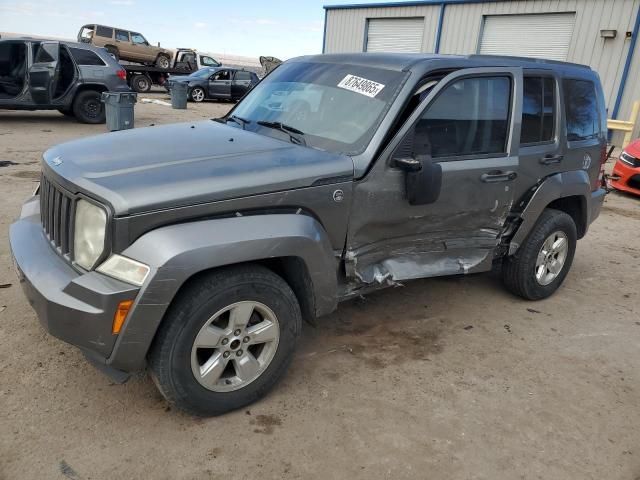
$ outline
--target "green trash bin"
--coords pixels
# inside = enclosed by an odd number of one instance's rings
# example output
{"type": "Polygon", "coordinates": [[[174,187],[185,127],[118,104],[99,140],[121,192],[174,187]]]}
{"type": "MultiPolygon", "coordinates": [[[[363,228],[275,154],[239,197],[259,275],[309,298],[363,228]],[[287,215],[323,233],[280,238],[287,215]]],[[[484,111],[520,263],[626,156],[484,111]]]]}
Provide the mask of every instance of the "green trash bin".
{"type": "Polygon", "coordinates": [[[116,131],[134,128],[134,106],[137,100],[137,94],[133,92],[102,92],[102,101],[105,105],[106,123],[109,131],[116,131]]]}
{"type": "Polygon", "coordinates": [[[170,86],[171,99],[172,109],[187,109],[188,91],[189,87],[187,82],[172,82],[170,86]]]}

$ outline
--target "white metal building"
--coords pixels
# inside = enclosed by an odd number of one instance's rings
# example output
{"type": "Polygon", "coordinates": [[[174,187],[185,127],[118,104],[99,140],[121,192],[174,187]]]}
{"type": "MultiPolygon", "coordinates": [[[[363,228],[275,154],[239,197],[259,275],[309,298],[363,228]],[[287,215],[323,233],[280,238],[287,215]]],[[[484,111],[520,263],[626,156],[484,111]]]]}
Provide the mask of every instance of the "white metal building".
{"type": "Polygon", "coordinates": [[[415,1],[325,6],[325,33],[323,43],[323,53],[364,52],[415,52],[453,54],[500,54],[554,59],[590,65],[601,77],[611,118],[627,119],[630,115],[632,102],[640,99],[640,54],[637,39],[640,27],[640,0],[420,0],[415,1]]]}

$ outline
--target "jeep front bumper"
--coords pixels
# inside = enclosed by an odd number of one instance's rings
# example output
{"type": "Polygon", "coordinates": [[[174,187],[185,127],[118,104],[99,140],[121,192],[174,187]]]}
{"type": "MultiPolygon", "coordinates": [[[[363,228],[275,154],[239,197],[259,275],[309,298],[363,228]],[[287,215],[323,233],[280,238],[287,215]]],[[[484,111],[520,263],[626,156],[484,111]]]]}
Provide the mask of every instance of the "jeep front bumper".
{"type": "MultiPolygon", "coordinates": [[[[25,203],[19,220],[10,226],[10,244],[16,270],[24,292],[45,330],[56,337],[81,349],[93,364],[119,381],[126,379],[127,375],[114,366],[112,356],[118,335],[112,335],[112,324],[117,305],[124,300],[133,300],[138,296],[139,288],[95,272],[82,273],[73,268],[53,247],[44,233],[40,221],[39,200],[37,195],[25,203]]],[[[133,316],[136,306],[134,302],[127,321],[133,316]]]]}

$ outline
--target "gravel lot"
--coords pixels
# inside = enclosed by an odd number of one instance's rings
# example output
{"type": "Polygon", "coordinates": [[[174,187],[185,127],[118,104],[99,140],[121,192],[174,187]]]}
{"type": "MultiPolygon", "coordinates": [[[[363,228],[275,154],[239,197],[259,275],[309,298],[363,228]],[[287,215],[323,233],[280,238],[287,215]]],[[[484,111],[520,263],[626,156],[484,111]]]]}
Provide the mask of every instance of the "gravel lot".
{"type": "MultiPolygon", "coordinates": [[[[196,419],[169,409],[146,374],[117,386],[90,366],[77,350],[45,334],[23,296],[12,269],[7,232],[23,201],[36,186],[41,151],[59,142],[104,132],[106,127],[82,125],[55,112],[0,112],[0,163],[0,190],[0,284],[12,284],[0,290],[0,479],[65,479],[150,478],[161,479],[250,478],[529,479],[640,479],[640,303],[638,299],[640,255],[640,199],[614,193],[608,196],[602,214],[578,249],[572,270],[560,291],[548,300],[531,304],[507,294],[494,274],[417,281],[342,305],[338,312],[305,329],[296,360],[283,382],[264,400],[244,410],[214,419],[196,419]]],[[[205,102],[180,112],[160,105],[137,105],[137,127],[220,116],[230,104],[205,102]]]]}

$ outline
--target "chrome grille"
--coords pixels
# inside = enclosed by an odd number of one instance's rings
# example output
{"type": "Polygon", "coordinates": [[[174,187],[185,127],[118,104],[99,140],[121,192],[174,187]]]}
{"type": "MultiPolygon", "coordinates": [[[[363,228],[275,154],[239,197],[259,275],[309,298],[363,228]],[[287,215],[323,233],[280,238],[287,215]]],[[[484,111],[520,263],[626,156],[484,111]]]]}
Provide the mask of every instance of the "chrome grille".
{"type": "Polygon", "coordinates": [[[40,202],[41,222],[45,233],[54,246],[64,255],[69,253],[71,241],[73,200],[72,196],[67,193],[51,182],[43,175],[41,178],[40,191],[40,202]]]}

